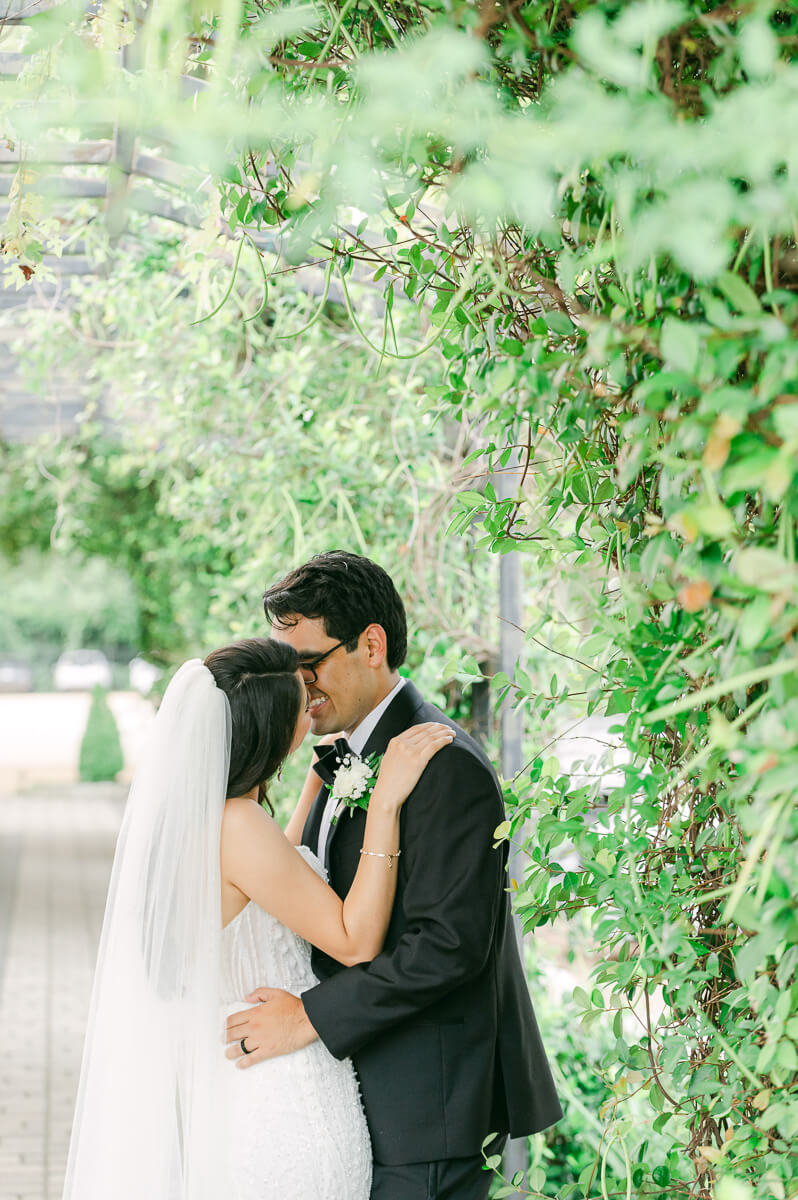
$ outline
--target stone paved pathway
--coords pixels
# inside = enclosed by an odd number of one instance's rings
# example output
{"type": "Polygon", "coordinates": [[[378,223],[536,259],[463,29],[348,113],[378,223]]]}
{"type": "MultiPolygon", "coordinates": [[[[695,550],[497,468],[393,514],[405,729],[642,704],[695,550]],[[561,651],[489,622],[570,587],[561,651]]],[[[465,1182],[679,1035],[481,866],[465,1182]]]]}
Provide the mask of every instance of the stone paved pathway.
{"type": "Polygon", "coordinates": [[[79,785],[0,798],[0,1200],[60,1200],[94,964],[111,862],[126,789],[113,785],[79,785]]]}

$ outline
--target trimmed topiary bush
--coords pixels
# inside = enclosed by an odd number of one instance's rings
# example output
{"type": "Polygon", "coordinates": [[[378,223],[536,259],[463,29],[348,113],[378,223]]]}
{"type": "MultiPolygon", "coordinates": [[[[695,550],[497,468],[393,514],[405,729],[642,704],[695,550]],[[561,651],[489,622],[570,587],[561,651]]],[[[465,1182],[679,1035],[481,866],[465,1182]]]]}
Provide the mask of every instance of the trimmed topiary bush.
{"type": "Polygon", "coordinates": [[[93,692],[93,698],[81,746],[79,762],[79,773],[81,781],[96,782],[114,780],[124,764],[124,760],[119,733],[114,717],[108,704],[105,690],[97,686],[93,692]]]}

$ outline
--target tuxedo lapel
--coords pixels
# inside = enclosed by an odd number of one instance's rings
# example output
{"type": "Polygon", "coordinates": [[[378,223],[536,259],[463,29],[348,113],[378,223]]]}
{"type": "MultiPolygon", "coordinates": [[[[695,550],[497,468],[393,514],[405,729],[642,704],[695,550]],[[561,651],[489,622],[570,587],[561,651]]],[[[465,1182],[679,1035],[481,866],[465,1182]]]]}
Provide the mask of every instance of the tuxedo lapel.
{"type": "MultiPolygon", "coordinates": [[[[369,737],[360,756],[365,759],[374,753],[380,755],[384,753],[390,740],[413,723],[419,708],[423,706],[424,700],[417,688],[408,680],[393,699],[369,737]]],[[[330,848],[337,833],[344,823],[344,819],[358,821],[359,825],[365,823],[365,814],[361,809],[356,809],[353,816],[348,815],[352,810],[342,812],[335,824],[331,825],[325,848],[319,847],[319,855],[329,869],[330,848]]]]}
{"type": "Polygon", "coordinates": [[[372,754],[383,754],[392,738],[413,724],[417,713],[424,703],[423,697],[413,683],[408,680],[399,691],[388,707],[367,741],[362,754],[364,758],[372,754]]]}
{"type": "Polygon", "coordinates": [[[302,832],[302,843],[315,853],[320,860],[324,861],[324,854],[325,848],[318,845],[321,822],[328,794],[326,786],[322,785],[312,805],[302,832]]]}

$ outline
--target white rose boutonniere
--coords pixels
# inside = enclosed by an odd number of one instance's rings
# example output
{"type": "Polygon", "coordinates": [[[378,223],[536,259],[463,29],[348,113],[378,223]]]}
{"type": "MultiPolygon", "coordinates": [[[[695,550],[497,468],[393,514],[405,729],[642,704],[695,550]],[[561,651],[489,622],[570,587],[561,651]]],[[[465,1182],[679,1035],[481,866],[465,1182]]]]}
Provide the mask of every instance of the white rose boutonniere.
{"type": "Polygon", "coordinates": [[[382,756],[374,755],[362,760],[354,751],[349,750],[339,761],[339,765],[334,770],[333,782],[330,790],[333,798],[350,809],[350,817],[356,808],[367,810],[371,795],[376,784],[379,767],[382,756]]]}

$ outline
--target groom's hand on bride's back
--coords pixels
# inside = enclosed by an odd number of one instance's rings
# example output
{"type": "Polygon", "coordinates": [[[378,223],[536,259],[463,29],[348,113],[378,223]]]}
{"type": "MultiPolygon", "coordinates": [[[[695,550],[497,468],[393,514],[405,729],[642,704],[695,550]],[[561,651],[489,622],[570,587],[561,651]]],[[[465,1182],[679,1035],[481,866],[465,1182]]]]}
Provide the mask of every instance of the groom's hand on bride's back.
{"type": "Polygon", "coordinates": [[[308,1017],[300,999],[280,989],[259,988],[246,997],[246,1001],[257,1006],[231,1015],[227,1020],[227,1057],[234,1061],[237,1067],[246,1068],[268,1059],[299,1050],[310,1044],[318,1036],[308,1017]]]}

